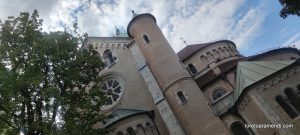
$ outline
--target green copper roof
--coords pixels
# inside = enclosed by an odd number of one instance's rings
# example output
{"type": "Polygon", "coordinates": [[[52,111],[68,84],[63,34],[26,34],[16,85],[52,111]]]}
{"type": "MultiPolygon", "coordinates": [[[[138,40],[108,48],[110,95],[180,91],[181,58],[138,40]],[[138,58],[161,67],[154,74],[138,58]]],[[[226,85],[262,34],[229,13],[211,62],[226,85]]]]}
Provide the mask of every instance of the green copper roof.
{"type": "Polygon", "coordinates": [[[290,65],[296,61],[294,60],[290,60],[292,61],[251,61],[239,62],[238,65],[236,72],[237,72],[236,79],[234,95],[234,102],[236,102],[239,97],[245,89],[246,88],[251,85],[259,81],[276,72],[290,65]]]}
{"type": "Polygon", "coordinates": [[[104,125],[104,129],[105,128],[122,119],[135,115],[144,113],[148,113],[151,111],[142,110],[126,109],[119,109],[115,110],[112,114],[112,117],[108,119],[106,124],[104,125]]]}

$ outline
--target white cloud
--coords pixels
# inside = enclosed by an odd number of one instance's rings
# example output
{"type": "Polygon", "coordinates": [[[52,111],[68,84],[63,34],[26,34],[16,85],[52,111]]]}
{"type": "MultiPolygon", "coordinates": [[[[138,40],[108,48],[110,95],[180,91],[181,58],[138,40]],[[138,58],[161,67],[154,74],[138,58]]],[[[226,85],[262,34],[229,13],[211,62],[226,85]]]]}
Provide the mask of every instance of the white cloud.
{"type": "Polygon", "coordinates": [[[300,48],[300,32],[297,33],[286,41],[287,42],[285,42],[281,45],[285,47],[289,46],[293,46],[294,45],[298,48],[300,48]]]}
{"type": "Polygon", "coordinates": [[[11,15],[8,13],[14,13],[14,15],[21,11],[31,11],[35,8],[39,10],[41,18],[45,18],[43,30],[63,30],[63,27],[72,27],[73,23],[77,20],[81,32],[86,32],[91,36],[111,36],[115,30],[114,27],[116,26],[126,29],[128,23],[132,17],[131,10],[135,10],[138,13],[148,12],[153,14],[156,18],[159,26],[174,49],[177,52],[185,46],[180,39],[182,37],[190,44],[202,43],[222,39],[227,39],[232,40],[236,43],[238,47],[242,47],[250,45],[252,40],[255,39],[260,32],[261,26],[265,17],[262,11],[263,6],[262,1],[260,4],[250,8],[245,6],[246,2],[245,0],[221,0],[223,1],[215,0],[154,0],[150,1],[130,0],[103,1],[89,0],[82,0],[78,1],[72,0],[47,1],[31,0],[25,2],[21,0],[14,1],[12,2],[7,0],[6,2],[0,1],[0,17],[11,15]],[[242,9],[246,7],[248,9],[242,9]]]}
{"type": "Polygon", "coordinates": [[[281,33],[279,34],[283,37],[287,36],[288,32],[288,28],[284,27],[286,28],[281,29],[279,33],[281,33]]]}

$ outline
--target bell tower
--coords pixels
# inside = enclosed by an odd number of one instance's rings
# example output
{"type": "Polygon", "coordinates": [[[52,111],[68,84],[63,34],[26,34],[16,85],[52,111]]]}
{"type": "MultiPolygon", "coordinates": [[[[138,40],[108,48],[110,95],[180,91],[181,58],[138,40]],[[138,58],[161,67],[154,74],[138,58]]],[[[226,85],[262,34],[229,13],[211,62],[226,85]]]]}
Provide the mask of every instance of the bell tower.
{"type": "Polygon", "coordinates": [[[127,28],[127,32],[130,37],[133,37],[142,54],[146,60],[149,68],[158,84],[162,92],[174,113],[183,129],[186,134],[191,135],[207,134],[212,135],[222,135],[229,134],[227,130],[221,120],[216,116],[214,114],[210,108],[204,95],[199,88],[191,76],[185,68],[176,54],[173,50],[168,42],[157,25],[156,20],[154,16],[150,14],[141,14],[135,16],[129,23],[127,28]]]}

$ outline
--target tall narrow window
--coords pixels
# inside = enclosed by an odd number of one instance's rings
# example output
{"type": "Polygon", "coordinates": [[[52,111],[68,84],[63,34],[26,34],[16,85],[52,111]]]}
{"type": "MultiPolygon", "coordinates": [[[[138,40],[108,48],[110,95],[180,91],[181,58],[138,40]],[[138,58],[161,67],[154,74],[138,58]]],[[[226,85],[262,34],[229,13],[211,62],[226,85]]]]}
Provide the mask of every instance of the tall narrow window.
{"type": "Polygon", "coordinates": [[[275,99],[281,107],[292,119],[298,116],[297,115],[296,113],[289,105],[281,95],[279,95],[275,97],[275,99]]]}
{"type": "Polygon", "coordinates": [[[199,65],[204,65],[204,68],[206,68],[209,62],[208,61],[207,57],[203,55],[200,57],[200,60],[201,64],[199,65]]]}
{"type": "Polygon", "coordinates": [[[284,92],[287,96],[294,108],[300,112],[300,96],[291,88],[286,88],[284,91],[284,92]]]}
{"type": "Polygon", "coordinates": [[[140,124],[138,124],[137,127],[137,134],[140,135],[146,135],[144,127],[140,124]]]}
{"type": "Polygon", "coordinates": [[[103,56],[104,59],[108,67],[109,66],[110,67],[115,64],[115,62],[111,51],[109,50],[111,49],[108,49],[104,51],[103,56]]]}
{"type": "Polygon", "coordinates": [[[182,104],[183,104],[187,103],[187,100],[182,91],[178,91],[180,92],[177,92],[177,96],[180,100],[182,104]]]}
{"type": "Polygon", "coordinates": [[[149,44],[150,42],[150,41],[147,35],[143,35],[143,38],[146,44],[149,44]]]}
{"type": "Polygon", "coordinates": [[[147,134],[152,135],[159,135],[159,133],[155,125],[153,125],[148,122],[146,124],[146,135],[149,135],[147,134]]]}
{"type": "Polygon", "coordinates": [[[127,133],[130,135],[136,135],[136,134],[133,129],[134,128],[131,127],[127,128],[127,133]]]}
{"type": "Polygon", "coordinates": [[[197,69],[195,68],[193,64],[189,64],[188,67],[192,75],[193,75],[197,73],[197,69]]]}
{"type": "Polygon", "coordinates": [[[241,122],[235,122],[231,124],[230,129],[233,134],[234,135],[250,135],[246,128],[245,127],[241,122]]]}

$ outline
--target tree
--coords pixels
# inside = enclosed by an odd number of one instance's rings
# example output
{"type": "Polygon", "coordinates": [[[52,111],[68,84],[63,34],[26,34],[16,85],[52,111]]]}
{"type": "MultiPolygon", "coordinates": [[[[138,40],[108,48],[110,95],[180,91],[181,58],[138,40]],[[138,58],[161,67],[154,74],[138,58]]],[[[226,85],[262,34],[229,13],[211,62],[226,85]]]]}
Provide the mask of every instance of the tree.
{"type": "Polygon", "coordinates": [[[300,0],[279,0],[279,1],[283,7],[280,12],[280,16],[283,18],[285,18],[289,15],[295,15],[300,16],[300,0]]]}
{"type": "Polygon", "coordinates": [[[0,22],[1,27],[0,32],[0,134],[17,134],[22,133],[26,135],[57,134],[105,134],[107,131],[103,129],[95,129],[94,126],[97,122],[102,122],[105,118],[104,114],[100,114],[100,106],[106,102],[105,97],[97,84],[100,80],[98,74],[102,68],[102,64],[96,52],[91,50],[80,49],[78,45],[82,43],[82,36],[77,36],[75,27],[75,36],[65,31],[49,32],[51,33],[42,32],[42,21],[39,17],[38,13],[35,9],[32,14],[26,13],[20,13],[18,18],[10,17],[3,22],[0,22]]]}

